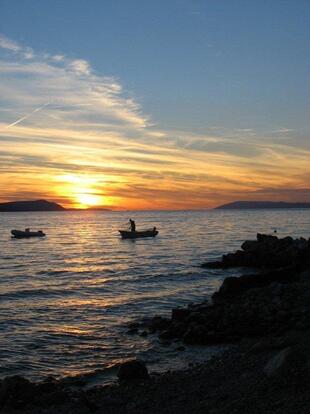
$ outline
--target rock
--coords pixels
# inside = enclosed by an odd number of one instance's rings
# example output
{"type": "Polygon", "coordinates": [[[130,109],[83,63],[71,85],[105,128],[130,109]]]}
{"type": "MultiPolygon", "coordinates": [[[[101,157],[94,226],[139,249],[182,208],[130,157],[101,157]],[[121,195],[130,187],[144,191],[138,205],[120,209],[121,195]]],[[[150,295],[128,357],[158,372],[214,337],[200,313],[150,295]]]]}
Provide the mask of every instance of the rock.
{"type": "Polygon", "coordinates": [[[276,378],[276,379],[284,382],[295,383],[309,375],[308,360],[307,354],[303,351],[297,346],[292,347],[288,347],[279,352],[271,358],[264,368],[264,373],[270,378],[276,378]]]}
{"type": "Polygon", "coordinates": [[[212,262],[206,262],[201,265],[201,267],[205,268],[216,269],[220,269],[224,268],[223,262],[221,261],[216,261],[212,262]]]}
{"type": "Polygon", "coordinates": [[[12,404],[15,407],[26,404],[35,394],[35,384],[33,384],[28,380],[20,376],[16,375],[16,376],[7,377],[3,380],[1,384],[0,397],[0,406],[6,403],[12,404]]]}
{"type": "Polygon", "coordinates": [[[162,331],[159,335],[159,337],[160,339],[165,341],[166,340],[170,340],[176,337],[176,336],[173,331],[169,330],[166,330],[162,331]]]}
{"type": "Polygon", "coordinates": [[[241,246],[242,250],[247,251],[254,251],[257,247],[257,241],[249,240],[245,241],[241,246]]]}
{"type": "Polygon", "coordinates": [[[310,268],[307,269],[300,273],[299,277],[299,281],[300,280],[304,282],[310,282],[310,268]]]}
{"type": "Polygon", "coordinates": [[[275,270],[264,273],[252,275],[245,275],[238,277],[231,277],[225,278],[218,292],[213,295],[213,300],[217,300],[222,297],[226,298],[225,297],[237,295],[247,290],[261,287],[266,286],[274,282],[280,282],[282,283],[296,281],[297,279],[296,273],[294,269],[288,268],[282,268],[284,269],[275,270]]]}
{"type": "Polygon", "coordinates": [[[180,308],[176,308],[172,309],[172,320],[178,321],[182,321],[188,317],[188,315],[192,312],[188,309],[180,308]]]}
{"type": "Polygon", "coordinates": [[[151,332],[155,332],[159,330],[160,331],[168,328],[170,324],[170,320],[168,318],[164,318],[160,316],[155,316],[150,320],[148,321],[147,325],[151,332]]]}
{"type": "Polygon", "coordinates": [[[287,361],[288,357],[291,353],[292,351],[291,347],[288,347],[281,351],[271,358],[264,368],[264,373],[269,377],[271,377],[279,374],[285,365],[287,361]]]}
{"type": "Polygon", "coordinates": [[[268,235],[257,233],[257,241],[261,243],[274,243],[279,240],[277,236],[268,235]]]}
{"type": "Polygon", "coordinates": [[[290,346],[295,344],[297,340],[296,335],[292,337],[288,336],[280,337],[266,337],[261,339],[253,345],[251,347],[249,350],[250,353],[258,353],[267,351],[278,350],[278,351],[284,348],[288,348],[290,346]]]}
{"type": "Polygon", "coordinates": [[[268,268],[266,269],[278,268],[287,266],[304,267],[308,265],[310,266],[310,242],[303,238],[294,240],[290,237],[286,237],[282,239],[278,239],[276,236],[260,234],[257,234],[257,240],[247,240],[241,245],[242,250],[238,250],[234,253],[230,253],[223,255],[222,260],[213,263],[208,262],[202,265],[203,267],[214,268],[246,267],[268,268]]]}
{"type": "Polygon", "coordinates": [[[131,360],[133,361],[128,361],[124,363],[120,366],[117,374],[119,381],[124,382],[136,381],[145,380],[149,378],[148,370],[143,362],[138,360],[131,360]]]}

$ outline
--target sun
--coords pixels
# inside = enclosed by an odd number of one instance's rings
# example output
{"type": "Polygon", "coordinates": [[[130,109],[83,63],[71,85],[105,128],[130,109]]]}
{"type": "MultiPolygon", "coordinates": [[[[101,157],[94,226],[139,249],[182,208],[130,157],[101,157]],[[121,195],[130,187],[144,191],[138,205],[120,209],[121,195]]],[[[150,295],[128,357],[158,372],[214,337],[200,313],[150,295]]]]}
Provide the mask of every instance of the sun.
{"type": "Polygon", "coordinates": [[[81,208],[86,208],[91,207],[98,206],[102,204],[102,197],[98,195],[85,193],[83,194],[76,194],[75,199],[76,197],[76,200],[79,204],[81,208]]]}

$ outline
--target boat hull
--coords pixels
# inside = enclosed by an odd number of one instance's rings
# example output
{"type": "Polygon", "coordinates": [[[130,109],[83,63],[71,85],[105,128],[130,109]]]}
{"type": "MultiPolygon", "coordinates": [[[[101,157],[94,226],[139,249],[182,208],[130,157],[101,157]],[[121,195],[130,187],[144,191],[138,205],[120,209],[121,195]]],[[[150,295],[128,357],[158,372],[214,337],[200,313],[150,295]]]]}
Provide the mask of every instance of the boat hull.
{"type": "Polygon", "coordinates": [[[120,233],[122,238],[125,239],[134,239],[138,238],[155,237],[158,233],[158,231],[156,230],[135,231],[131,231],[119,230],[119,234],[120,233]]]}
{"type": "Polygon", "coordinates": [[[39,232],[35,232],[27,231],[29,232],[17,230],[12,230],[11,233],[13,237],[18,238],[23,238],[40,237],[44,237],[45,235],[45,233],[38,231],[39,232]]]}

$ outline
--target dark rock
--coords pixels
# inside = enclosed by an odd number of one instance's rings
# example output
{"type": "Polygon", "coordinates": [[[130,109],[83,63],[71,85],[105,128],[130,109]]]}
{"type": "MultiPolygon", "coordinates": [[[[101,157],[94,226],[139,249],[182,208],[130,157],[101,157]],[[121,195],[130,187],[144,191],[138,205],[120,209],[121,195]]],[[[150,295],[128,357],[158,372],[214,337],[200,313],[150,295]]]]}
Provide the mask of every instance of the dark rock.
{"type": "Polygon", "coordinates": [[[247,251],[254,251],[257,247],[257,241],[249,240],[245,241],[241,246],[242,250],[247,251]]]}
{"type": "Polygon", "coordinates": [[[172,309],[172,320],[181,321],[182,321],[192,312],[188,309],[180,308],[176,308],[172,309]]]}
{"type": "Polygon", "coordinates": [[[275,376],[280,374],[288,358],[292,351],[290,347],[288,347],[278,353],[270,359],[264,368],[264,373],[269,377],[275,376]]]}
{"type": "Polygon", "coordinates": [[[237,295],[249,289],[261,287],[268,285],[274,282],[291,282],[297,280],[296,272],[290,268],[285,268],[283,269],[276,270],[260,274],[250,275],[246,275],[238,277],[229,277],[225,279],[218,292],[213,295],[213,299],[216,300],[220,299],[222,297],[237,295]]]}
{"type": "Polygon", "coordinates": [[[223,256],[221,261],[212,262],[208,262],[202,265],[203,267],[214,268],[247,267],[265,268],[268,269],[279,268],[288,266],[292,266],[304,268],[308,265],[310,266],[310,244],[306,239],[302,238],[294,240],[290,237],[286,237],[282,239],[278,239],[276,236],[260,234],[257,234],[257,240],[247,240],[242,245],[242,250],[238,250],[234,253],[229,253],[223,256]]]}
{"type": "Polygon", "coordinates": [[[160,316],[154,316],[153,318],[148,321],[147,325],[151,332],[154,332],[163,330],[168,328],[170,324],[170,320],[168,318],[164,318],[160,316]]]}
{"type": "Polygon", "coordinates": [[[220,269],[224,268],[223,262],[221,261],[216,261],[212,262],[206,262],[201,265],[201,267],[205,268],[216,269],[220,269]]]}
{"type": "Polygon", "coordinates": [[[139,381],[148,379],[149,377],[148,371],[144,363],[138,360],[131,360],[133,361],[128,361],[122,364],[119,368],[117,376],[121,382],[139,381]]]}
{"type": "Polygon", "coordinates": [[[163,331],[159,334],[159,338],[162,340],[169,340],[175,338],[176,336],[174,332],[172,330],[168,329],[163,331]]]}
{"type": "Polygon", "coordinates": [[[292,383],[296,383],[296,381],[302,380],[309,376],[308,357],[306,353],[297,346],[293,347],[288,347],[281,351],[271,358],[264,368],[264,373],[270,378],[277,378],[278,380],[287,381],[287,380],[292,383]]]}
{"type": "Polygon", "coordinates": [[[10,404],[15,407],[26,404],[30,400],[31,400],[36,393],[35,386],[28,380],[20,376],[16,375],[16,376],[7,377],[3,380],[1,384],[0,397],[0,406],[6,403],[10,404]]]}
{"type": "Polygon", "coordinates": [[[261,242],[263,243],[267,242],[268,243],[273,243],[279,240],[277,236],[268,235],[257,233],[257,241],[261,243],[261,242]]]}
{"type": "Polygon", "coordinates": [[[300,273],[299,278],[299,280],[303,281],[308,282],[310,281],[310,268],[307,269],[300,273]]]}

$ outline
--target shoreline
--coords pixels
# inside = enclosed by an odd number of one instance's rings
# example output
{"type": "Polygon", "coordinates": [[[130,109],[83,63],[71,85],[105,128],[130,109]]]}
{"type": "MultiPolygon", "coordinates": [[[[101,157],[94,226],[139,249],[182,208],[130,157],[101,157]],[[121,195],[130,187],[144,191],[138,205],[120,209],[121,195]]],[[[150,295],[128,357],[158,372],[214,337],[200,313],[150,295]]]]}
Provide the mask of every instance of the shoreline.
{"type": "Polygon", "coordinates": [[[134,330],[147,329],[167,341],[181,340],[190,344],[210,345],[221,344],[229,345],[228,349],[208,361],[183,370],[149,376],[143,364],[133,366],[122,375],[119,384],[94,387],[88,390],[75,389],[68,379],[57,381],[49,379],[40,383],[32,383],[21,377],[7,378],[1,381],[0,404],[3,413],[79,413],[84,414],[100,412],[108,413],[208,413],[213,414],[244,413],[305,413],[310,411],[310,359],[308,355],[310,346],[310,240],[285,238],[259,235],[257,241],[244,242],[241,251],[223,256],[222,261],[206,265],[226,268],[248,263],[252,265],[255,257],[257,267],[265,270],[257,274],[226,278],[219,290],[213,297],[213,303],[204,302],[187,307],[172,310],[171,318],[153,317],[145,324],[138,324],[134,330]]]}

